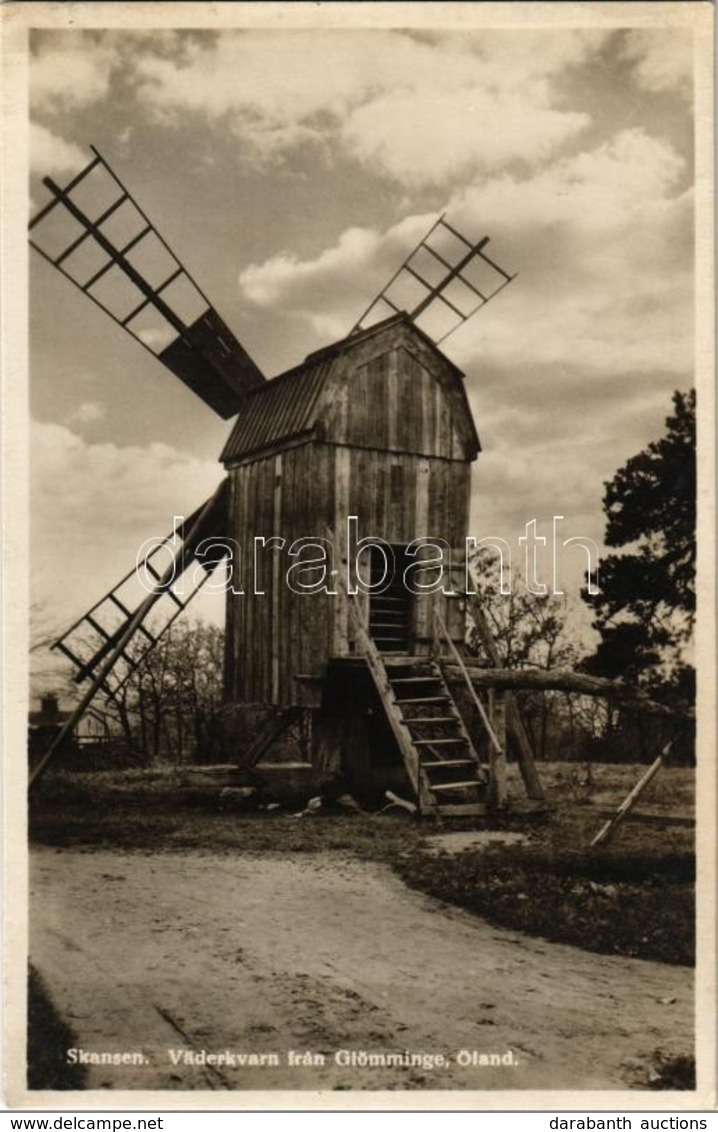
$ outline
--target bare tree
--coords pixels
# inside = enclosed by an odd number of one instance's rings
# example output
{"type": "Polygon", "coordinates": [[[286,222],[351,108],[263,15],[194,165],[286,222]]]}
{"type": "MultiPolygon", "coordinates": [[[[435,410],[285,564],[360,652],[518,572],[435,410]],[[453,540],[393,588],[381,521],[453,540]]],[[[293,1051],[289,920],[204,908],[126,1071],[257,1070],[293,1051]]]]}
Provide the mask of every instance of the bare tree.
{"type": "Polygon", "coordinates": [[[221,745],[221,736],[217,718],[222,699],[223,632],[217,626],[179,621],[166,630],[154,647],[146,652],[138,666],[117,689],[101,691],[99,697],[105,711],[114,719],[137,757],[144,762],[162,760],[184,762],[193,760],[206,761],[216,757],[221,745]]]}
{"type": "MultiPolygon", "coordinates": [[[[531,593],[519,572],[515,572],[510,594],[497,593],[495,581],[495,565],[491,551],[481,550],[473,561],[481,607],[489,624],[501,667],[513,669],[539,668],[546,669],[571,667],[578,663],[581,651],[577,641],[581,633],[575,624],[574,609],[565,595],[538,595],[531,593]]],[[[579,743],[577,711],[565,693],[547,690],[519,694],[518,702],[536,757],[568,757],[579,743]]],[[[481,636],[473,625],[469,632],[468,645],[478,656],[483,654],[481,636]]]]}

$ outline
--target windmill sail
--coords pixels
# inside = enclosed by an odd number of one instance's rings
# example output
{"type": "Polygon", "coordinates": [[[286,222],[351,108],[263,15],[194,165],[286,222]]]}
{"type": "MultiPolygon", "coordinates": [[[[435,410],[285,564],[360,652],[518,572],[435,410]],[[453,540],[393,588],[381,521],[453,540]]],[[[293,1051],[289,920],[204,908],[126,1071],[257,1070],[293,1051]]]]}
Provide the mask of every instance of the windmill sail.
{"type": "Polygon", "coordinates": [[[64,633],[51,647],[71,660],[75,669],[74,682],[79,683],[96,678],[106,660],[116,652],[115,663],[105,675],[101,686],[109,695],[117,695],[164,633],[199,592],[226,555],[227,508],[229,481],[225,480],[213,497],[163,539],[153,540],[151,547],[131,570],[64,633]],[[144,604],[147,608],[129,636],[128,629],[144,604]],[[170,581],[166,579],[167,567],[174,562],[170,581]]]}
{"type": "Polygon", "coordinates": [[[438,345],[487,303],[515,278],[496,263],[486,252],[488,236],[473,244],[442,216],[432,226],[365,311],[350,332],[350,336],[400,312],[407,312],[416,325],[438,345]]]}
{"type": "Polygon", "coordinates": [[[245,396],[265,383],[264,376],[126,188],[93,146],[94,159],[62,189],[48,176],[42,181],[53,197],[30,222],[31,246],[213,409],[225,419],[237,413],[245,396]]]}
{"type": "MultiPolygon", "coordinates": [[[[207,578],[226,554],[228,547],[221,542],[226,526],[229,487],[226,479],[210,499],[181,526],[181,546],[173,552],[170,565],[161,574],[152,567],[149,573],[157,578],[156,583],[133,610],[117,599],[122,582],[112,590],[69,630],[56,644],[78,667],[77,679],[91,677],[91,682],[75,709],[59,731],[30,776],[29,789],[34,788],[66,739],[89,708],[98,691],[103,690],[114,698],[180,610],[174,613],[158,632],[150,632],[146,623],[150,613],[193,563],[201,563],[207,578]],[[71,648],[70,639],[84,624],[98,632],[102,642],[85,660],[71,648]],[[98,631],[100,610],[107,604],[123,610],[124,620],[111,634],[105,627],[98,631]],[[145,639],[139,653],[130,650],[139,633],[145,639]]],[[[186,599],[179,601],[183,609],[204,583],[194,584],[186,599]]],[[[152,551],[144,560],[153,557],[152,551]]]]}

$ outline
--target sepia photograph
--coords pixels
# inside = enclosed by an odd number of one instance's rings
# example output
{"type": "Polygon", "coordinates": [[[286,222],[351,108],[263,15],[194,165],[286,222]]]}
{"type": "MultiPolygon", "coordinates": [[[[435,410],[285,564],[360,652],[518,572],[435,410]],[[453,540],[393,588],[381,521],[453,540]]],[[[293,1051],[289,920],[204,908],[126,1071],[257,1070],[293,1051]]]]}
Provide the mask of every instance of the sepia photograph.
{"type": "Polygon", "coordinates": [[[715,768],[712,7],[688,3],[13,4],[2,6],[7,113],[4,275],[12,354],[3,379],[5,543],[4,664],[9,1078],[18,1107],[359,1108],[696,1108],[715,1105],[715,768]]]}

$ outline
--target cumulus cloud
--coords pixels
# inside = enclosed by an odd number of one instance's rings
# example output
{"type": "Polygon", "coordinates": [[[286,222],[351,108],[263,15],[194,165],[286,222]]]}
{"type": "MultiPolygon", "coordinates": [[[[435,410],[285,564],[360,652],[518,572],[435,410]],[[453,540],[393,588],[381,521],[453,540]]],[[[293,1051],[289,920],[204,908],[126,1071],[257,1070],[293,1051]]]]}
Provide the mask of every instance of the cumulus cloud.
{"type": "Polygon", "coordinates": [[[188,516],[215,488],[223,473],[217,462],[201,460],[157,442],[146,446],[121,446],[111,443],[88,443],[65,425],[33,422],[31,438],[32,463],[31,534],[34,591],[40,595],[52,594],[55,606],[67,616],[78,615],[133,567],[138,547],[148,538],[170,533],[175,515],[188,516]]]}
{"type": "Polygon", "coordinates": [[[80,147],[70,142],[39,123],[31,123],[29,136],[30,146],[30,166],[32,171],[46,175],[58,175],[78,171],[88,161],[80,147]]]}
{"type": "MultiPolygon", "coordinates": [[[[669,145],[637,129],[626,131],[593,150],[568,157],[527,178],[506,175],[479,181],[455,194],[447,203],[449,218],[473,239],[489,233],[492,242],[489,251],[507,270],[520,272],[520,277],[486,313],[472,320],[461,332],[461,356],[508,365],[546,364],[571,366],[583,372],[649,371],[654,366],[683,373],[690,362],[692,331],[690,296],[692,198],[690,192],[674,193],[684,162],[669,145]]],[[[358,290],[368,299],[378,291],[430,224],[429,216],[413,216],[384,233],[355,228],[345,231],[336,244],[308,261],[284,254],[247,268],[240,276],[240,288],[245,299],[308,319],[316,331],[333,328],[346,333],[362,310],[358,290]]]]}
{"type": "Polygon", "coordinates": [[[251,264],[239,274],[239,285],[242,295],[257,306],[269,309],[280,307],[283,313],[306,319],[318,335],[339,337],[348,332],[374,294],[378,292],[405,257],[407,251],[424,235],[435,218],[427,215],[415,215],[407,218],[386,232],[368,228],[349,228],[341,234],[335,246],[325,249],[313,260],[302,260],[293,253],[282,252],[259,264],[251,264]]]}
{"type": "Polygon", "coordinates": [[[347,154],[384,175],[408,186],[439,184],[459,171],[514,162],[533,166],[589,125],[589,115],[560,108],[554,101],[553,80],[599,48],[604,33],[528,31],[518,37],[496,29],[463,36],[439,36],[425,42],[396,31],[312,31],[281,34],[266,32],[226,33],[211,42],[199,40],[188,45],[181,60],[145,53],[134,61],[139,94],[158,120],[169,125],[183,121],[188,110],[232,129],[259,161],[312,141],[321,146],[339,145],[347,154]]]}
{"type": "Polygon", "coordinates": [[[104,418],[106,411],[104,406],[95,401],[87,401],[82,403],[67,416],[64,423],[69,426],[73,424],[87,424],[96,422],[104,418]]]}
{"type": "MultiPolygon", "coordinates": [[[[447,217],[472,239],[490,235],[489,255],[519,277],[442,347],[467,371],[466,387],[484,447],[476,477],[473,521],[478,531],[518,537],[529,519],[566,515],[567,533],[585,535],[601,543],[603,528],[601,505],[602,483],[651,436],[660,434],[673,389],[691,385],[693,334],[692,293],[692,193],[683,187],[684,163],[668,143],[633,128],[585,151],[562,158],[530,176],[508,175],[479,179],[446,199],[447,217]]],[[[308,321],[321,343],[346,332],[429,226],[433,218],[421,213],[384,232],[352,228],[314,258],[281,255],[252,266],[240,275],[240,288],[246,299],[308,321]]],[[[574,586],[578,586],[583,566],[579,551],[572,550],[565,565],[574,586]]]]}
{"type": "Polygon", "coordinates": [[[102,100],[108,93],[113,69],[119,61],[118,48],[106,40],[102,41],[88,33],[66,32],[49,36],[31,58],[30,75],[30,90],[31,106],[34,111],[50,115],[67,110],[74,111],[102,100]]]}
{"type": "Polygon", "coordinates": [[[410,188],[443,183],[447,178],[461,176],[475,168],[495,169],[517,160],[531,166],[550,156],[562,144],[584,129],[590,123],[587,114],[558,111],[517,96],[515,91],[497,93],[476,84],[447,91],[411,90],[394,91],[372,100],[352,111],[340,132],[348,151],[410,188]]]}
{"type": "Polygon", "coordinates": [[[624,132],[593,151],[565,159],[526,182],[506,177],[461,191],[453,205],[460,222],[470,224],[482,216],[511,265],[522,275],[492,311],[490,353],[506,363],[546,362],[570,364],[584,372],[615,373],[623,368],[647,372],[656,367],[684,374],[692,363],[692,192],[676,192],[675,187],[683,171],[683,162],[669,145],[638,130],[624,132]]]}

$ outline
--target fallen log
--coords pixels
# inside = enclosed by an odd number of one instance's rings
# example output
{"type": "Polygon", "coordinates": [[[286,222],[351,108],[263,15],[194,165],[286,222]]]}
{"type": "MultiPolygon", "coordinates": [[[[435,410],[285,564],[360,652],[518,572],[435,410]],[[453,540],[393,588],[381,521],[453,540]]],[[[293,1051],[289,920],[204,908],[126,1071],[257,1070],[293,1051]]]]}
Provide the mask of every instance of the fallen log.
{"type": "MultiPolygon", "coordinates": [[[[623,708],[638,713],[669,718],[695,719],[694,709],[678,709],[659,703],[637,690],[621,682],[577,672],[571,669],[538,669],[534,668],[518,669],[487,668],[472,658],[465,658],[464,663],[473,684],[478,687],[502,690],[554,690],[608,698],[616,702],[623,708]]],[[[462,672],[459,666],[446,662],[443,666],[446,675],[453,679],[462,680],[462,672]]]]}

